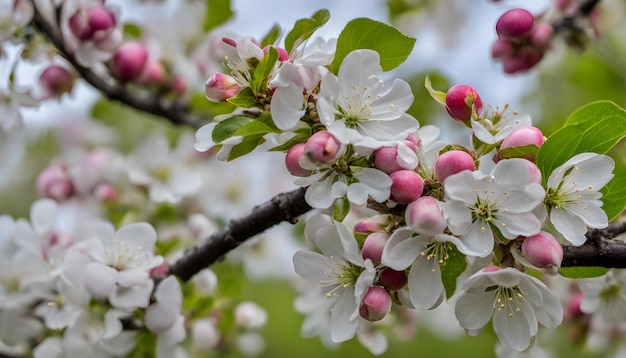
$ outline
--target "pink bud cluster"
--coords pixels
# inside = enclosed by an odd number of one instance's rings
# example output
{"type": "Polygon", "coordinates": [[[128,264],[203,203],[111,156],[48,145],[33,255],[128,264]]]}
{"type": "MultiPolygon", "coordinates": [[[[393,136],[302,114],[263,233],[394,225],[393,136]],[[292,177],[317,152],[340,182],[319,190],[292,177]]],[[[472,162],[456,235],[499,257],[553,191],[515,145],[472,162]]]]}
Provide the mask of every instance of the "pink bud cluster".
{"type": "Polygon", "coordinates": [[[549,48],[554,30],[551,25],[542,23],[537,23],[534,15],[525,9],[516,8],[505,12],[498,20],[495,27],[498,38],[492,46],[492,58],[502,61],[504,72],[509,74],[525,72],[537,64],[542,58],[547,49],[549,48]]]}

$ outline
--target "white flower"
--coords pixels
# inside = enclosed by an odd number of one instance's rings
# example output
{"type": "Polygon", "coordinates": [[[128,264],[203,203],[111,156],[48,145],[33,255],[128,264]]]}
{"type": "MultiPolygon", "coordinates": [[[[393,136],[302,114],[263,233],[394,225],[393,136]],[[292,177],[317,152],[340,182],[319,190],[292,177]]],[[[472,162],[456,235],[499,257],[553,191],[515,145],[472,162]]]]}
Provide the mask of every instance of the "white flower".
{"type": "Polygon", "coordinates": [[[184,198],[196,193],[202,185],[202,177],[199,171],[189,164],[189,160],[181,149],[170,151],[168,140],[162,133],[156,133],[142,142],[128,158],[128,173],[130,181],[134,184],[148,187],[150,199],[155,202],[166,202],[174,204],[178,203],[184,198]]]}
{"type": "MultiPolygon", "coordinates": [[[[295,184],[301,186],[309,186],[305,194],[305,199],[309,205],[315,208],[326,208],[330,207],[335,199],[343,197],[347,197],[350,202],[360,206],[365,205],[369,197],[380,203],[386,200],[389,196],[392,182],[389,176],[380,170],[372,168],[368,168],[352,167],[348,170],[343,170],[341,165],[324,165],[317,166],[318,172],[310,176],[296,180],[295,184]]],[[[338,161],[344,160],[341,157],[338,161]]]]}
{"type": "MultiPolygon", "coordinates": [[[[330,325],[331,341],[336,342],[346,341],[354,336],[361,320],[359,313],[359,307],[364,295],[372,284],[375,277],[375,270],[370,259],[363,260],[355,238],[342,223],[336,223],[320,227],[315,233],[315,241],[322,254],[305,249],[296,252],[293,259],[295,270],[302,277],[319,283],[327,299],[333,301],[330,316],[330,325]]],[[[319,312],[323,315],[328,312],[319,312]]]]}
{"type": "Polygon", "coordinates": [[[327,73],[325,67],[331,63],[335,45],[334,41],[327,43],[318,38],[303,50],[308,50],[306,54],[302,54],[298,51],[292,55],[289,62],[282,62],[281,66],[270,83],[271,87],[275,89],[272,95],[271,104],[271,111],[273,120],[277,127],[283,130],[293,129],[304,114],[307,95],[303,94],[309,92],[317,87],[323,74],[327,73]]]}
{"type": "Polygon", "coordinates": [[[151,269],[160,265],[163,261],[163,256],[155,256],[153,252],[157,237],[154,228],[148,223],[133,223],[123,227],[116,232],[111,225],[99,225],[94,227],[94,234],[97,238],[87,240],[71,247],[66,253],[64,265],[66,275],[74,282],[84,285],[88,292],[97,297],[107,297],[114,307],[126,308],[147,307],[154,284],[150,274],[151,269]]]}
{"type": "Polygon", "coordinates": [[[583,298],[580,307],[582,312],[596,315],[605,322],[610,323],[616,323],[626,321],[626,270],[611,269],[606,275],[599,277],[580,279],[578,283],[583,294],[583,298]]]}
{"type": "Polygon", "coordinates": [[[546,201],[550,215],[550,219],[556,230],[560,232],[566,240],[577,246],[582,245],[586,240],[587,227],[596,228],[604,228],[608,226],[608,219],[606,213],[601,209],[602,203],[600,199],[602,195],[599,190],[610,181],[613,176],[612,172],[615,166],[613,159],[607,156],[593,153],[582,153],[573,157],[551,173],[548,179],[546,201]]]}
{"type": "Polygon", "coordinates": [[[490,174],[486,175],[478,171],[465,171],[449,176],[444,183],[444,187],[446,200],[443,204],[444,211],[448,218],[449,229],[453,234],[458,235],[465,245],[458,247],[461,252],[467,255],[484,257],[491,253],[494,243],[493,232],[499,233],[505,238],[510,240],[520,236],[530,236],[540,232],[541,222],[531,211],[541,203],[545,195],[544,189],[538,184],[532,181],[530,173],[524,159],[515,158],[499,161],[490,174]]]}
{"type": "Polygon", "coordinates": [[[538,333],[538,323],[553,329],[561,323],[563,315],[563,309],[557,297],[540,280],[512,268],[501,269],[491,266],[471,276],[465,283],[462,288],[465,292],[459,298],[455,307],[455,314],[461,326],[471,335],[478,335],[487,323],[493,318],[493,326],[496,334],[502,344],[518,351],[523,351],[529,347],[533,337],[538,333]]]}
{"type": "Polygon", "coordinates": [[[416,119],[405,113],[413,101],[413,96],[410,87],[407,82],[397,79],[390,83],[383,81],[378,77],[382,72],[379,54],[372,50],[365,49],[354,51],[347,55],[341,65],[337,77],[329,73],[323,77],[317,107],[321,122],[327,127],[328,131],[344,144],[352,144],[356,147],[375,149],[386,145],[391,146],[402,140],[418,129],[419,125],[416,119]]]}
{"type": "Polygon", "coordinates": [[[382,256],[381,263],[397,271],[402,271],[410,267],[408,278],[408,286],[411,304],[418,309],[434,309],[443,301],[444,293],[444,288],[441,276],[441,268],[448,258],[448,252],[451,248],[450,245],[463,246],[463,241],[453,236],[444,234],[432,235],[419,235],[413,236],[414,232],[408,228],[401,228],[394,231],[385,245],[382,256]]]}
{"type": "Polygon", "coordinates": [[[236,325],[245,329],[256,329],[262,327],[266,324],[267,320],[267,313],[264,308],[255,303],[250,301],[246,301],[241,303],[236,306],[235,311],[235,321],[236,325]]]}
{"type": "MultiPolygon", "coordinates": [[[[471,125],[475,136],[484,143],[489,144],[494,144],[503,140],[514,130],[520,127],[533,125],[530,116],[526,115],[519,116],[515,115],[507,118],[501,118],[495,125],[491,120],[484,118],[479,122],[473,119],[471,121],[471,125]]],[[[497,116],[500,117],[502,113],[497,116]]]]}

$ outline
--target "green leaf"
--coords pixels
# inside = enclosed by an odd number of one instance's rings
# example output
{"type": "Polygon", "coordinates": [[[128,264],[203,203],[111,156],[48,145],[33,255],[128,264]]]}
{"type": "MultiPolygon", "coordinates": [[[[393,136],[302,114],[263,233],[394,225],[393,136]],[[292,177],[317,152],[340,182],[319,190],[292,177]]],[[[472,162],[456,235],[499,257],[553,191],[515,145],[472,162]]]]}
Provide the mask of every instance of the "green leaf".
{"type": "Polygon", "coordinates": [[[264,123],[258,120],[255,120],[237,129],[232,135],[235,136],[242,136],[246,137],[253,136],[264,135],[271,132],[277,133],[281,132],[270,127],[264,123]]]}
{"type": "Polygon", "coordinates": [[[356,18],[348,23],[339,36],[335,56],[331,65],[331,71],[337,75],[340,66],[346,56],[351,52],[358,49],[369,49],[377,51],[380,56],[380,65],[384,71],[388,71],[398,66],[406,60],[410,54],[412,50],[416,40],[402,33],[398,30],[390,25],[367,18],[356,18]]]}
{"type": "Polygon", "coordinates": [[[244,116],[233,116],[222,121],[217,124],[213,130],[212,134],[212,138],[215,143],[220,143],[226,139],[233,136],[236,131],[245,126],[253,122],[255,118],[244,116]]]}
{"type": "Polygon", "coordinates": [[[312,34],[329,20],[330,15],[329,10],[323,9],[318,11],[310,18],[301,19],[296,21],[292,30],[287,35],[285,39],[285,49],[289,54],[294,49],[300,46],[305,41],[312,36],[312,34]]]}
{"type": "Polygon", "coordinates": [[[256,147],[264,142],[263,135],[256,135],[254,136],[250,136],[246,137],[242,143],[236,145],[232,148],[230,152],[227,160],[230,161],[247,154],[254,150],[256,147]]]}
{"type": "Polygon", "coordinates": [[[429,77],[427,76],[426,75],[425,82],[425,87],[430,95],[434,99],[441,104],[445,105],[446,103],[446,93],[441,91],[435,90],[433,88],[429,77]]]}
{"type": "Polygon", "coordinates": [[[231,8],[230,0],[206,0],[206,8],[204,20],[202,27],[205,32],[207,32],[216,27],[226,22],[231,19],[234,14],[231,8]]]}
{"type": "Polygon", "coordinates": [[[333,204],[333,210],[332,215],[334,220],[339,222],[343,221],[350,211],[351,205],[350,206],[350,201],[346,197],[342,197],[336,199],[333,204]]]}
{"type": "Polygon", "coordinates": [[[545,181],[554,170],[575,155],[584,152],[594,152],[600,154],[605,154],[626,135],[626,111],[610,101],[597,101],[584,106],[575,111],[567,120],[565,126],[550,136],[540,148],[537,154],[536,161],[545,181]]]}
{"type": "Polygon", "coordinates": [[[260,92],[263,87],[267,82],[267,78],[273,69],[279,57],[278,51],[274,47],[269,47],[269,50],[263,57],[256,67],[253,73],[253,77],[250,86],[255,94],[260,92]]]}
{"type": "Polygon", "coordinates": [[[274,151],[287,152],[290,148],[299,143],[304,143],[307,139],[311,137],[311,132],[310,128],[303,128],[295,131],[296,135],[291,138],[286,142],[284,144],[273,147],[267,151],[274,151]]]}
{"type": "Polygon", "coordinates": [[[588,278],[601,276],[607,273],[609,269],[604,267],[599,267],[592,266],[588,267],[563,267],[559,269],[559,274],[565,277],[575,279],[588,278]]]}
{"type": "Polygon", "coordinates": [[[227,102],[232,104],[238,107],[245,108],[251,108],[257,106],[257,103],[255,99],[255,95],[253,91],[250,87],[246,87],[240,91],[236,96],[227,99],[227,102]]]}
{"type": "Polygon", "coordinates": [[[142,34],[142,28],[137,25],[130,23],[125,23],[123,26],[123,33],[128,36],[134,38],[140,38],[142,34]]]}
{"type": "Polygon", "coordinates": [[[467,263],[464,255],[458,251],[455,246],[451,244],[447,244],[448,259],[441,265],[441,277],[446,294],[446,298],[448,299],[455,293],[457,282],[457,278],[465,271],[467,263]]]}
{"type": "Polygon", "coordinates": [[[276,22],[264,37],[262,38],[261,43],[261,47],[263,48],[270,45],[274,45],[277,41],[281,34],[281,27],[276,22]]]}
{"type": "Polygon", "coordinates": [[[529,145],[523,146],[504,148],[499,151],[499,155],[501,159],[518,158],[535,158],[539,149],[539,147],[533,144],[529,145]]]}

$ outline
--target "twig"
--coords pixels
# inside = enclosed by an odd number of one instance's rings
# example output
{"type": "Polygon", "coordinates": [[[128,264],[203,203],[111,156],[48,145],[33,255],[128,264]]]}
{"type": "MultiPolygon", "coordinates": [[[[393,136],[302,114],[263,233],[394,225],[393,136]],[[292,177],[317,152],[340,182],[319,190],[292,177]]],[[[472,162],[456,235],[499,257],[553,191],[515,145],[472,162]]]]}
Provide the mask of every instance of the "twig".
{"type": "Polygon", "coordinates": [[[607,229],[602,229],[590,230],[587,234],[588,241],[583,245],[578,247],[570,246],[564,246],[564,258],[561,267],[578,266],[598,266],[612,268],[626,268],[626,243],[609,240],[617,235],[626,232],[626,222],[620,223],[612,223],[607,229]]]}
{"type": "Polygon", "coordinates": [[[120,102],[141,111],[155,115],[166,119],[170,122],[177,125],[187,125],[196,128],[201,124],[201,118],[197,116],[190,114],[187,106],[177,101],[173,101],[167,106],[162,103],[161,98],[152,94],[140,97],[128,91],[126,87],[110,84],[94,72],[78,63],[76,59],[73,55],[67,48],[62,35],[58,27],[51,24],[40,14],[35,3],[33,2],[35,10],[33,21],[34,26],[55,46],[61,56],[65,58],[75,69],[82,77],[86,82],[112,100],[120,102]]]}
{"type": "Polygon", "coordinates": [[[253,209],[251,214],[231,222],[229,226],[212,235],[197,246],[190,248],[184,253],[183,257],[171,265],[169,273],[176,275],[186,282],[197,272],[221,259],[225,254],[234,249],[240,244],[250,238],[284,221],[295,223],[298,217],[312,209],[304,199],[305,189],[301,188],[290,192],[279,194],[267,202],[253,209]]]}
{"type": "Polygon", "coordinates": [[[592,11],[601,0],[585,0],[579,4],[578,8],[572,13],[565,16],[557,22],[552,25],[556,33],[567,29],[571,31],[576,30],[575,32],[579,32],[580,30],[575,24],[576,20],[581,17],[589,16],[592,11]]]}

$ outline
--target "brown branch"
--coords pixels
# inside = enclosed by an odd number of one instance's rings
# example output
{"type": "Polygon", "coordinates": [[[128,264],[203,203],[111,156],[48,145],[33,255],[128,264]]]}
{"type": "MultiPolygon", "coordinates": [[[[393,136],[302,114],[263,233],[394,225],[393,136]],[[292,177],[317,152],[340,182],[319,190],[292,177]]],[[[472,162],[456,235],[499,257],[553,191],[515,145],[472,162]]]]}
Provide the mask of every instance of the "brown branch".
{"type": "Polygon", "coordinates": [[[578,247],[570,246],[564,246],[564,258],[561,267],[577,266],[598,266],[612,268],[626,268],[626,243],[610,240],[617,235],[626,232],[626,222],[620,222],[618,223],[612,223],[608,228],[591,230],[587,234],[588,241],[583,245],[578,247]]]}
{"type": "Polygon", "coordinates": [[[284,221],[295,223],[298,217],[312,209],[304,199],[305,189],[301,188],[290,192],[279,194],[267,202],[254,208],[251,214],[231,222],[229,226],[215,233],[198,245],[189,249],[184,253],[183,257],[170,266],[169,273],[176,275],[185,281],[189,280],[192,276],[204,268],[222,259],[225,254],[234,249],[240,244],[250,238],[284,221]]]}
{"type": "Polygon", "coordinates": [[[569,31],[578,32],[576,33],[583,31],[576,25],[576,21],[580,18],[589,16],[595,7],[599,4],[600,0],[583,0],[579,5],[575,11],[565,16],[558,21],[551,25],[556,32],[569,31]]]}
{"type": "Polygon", "coordinates": [[[172,101],[168,105],[164,104],[163,99],[151,93],[141,97],[131,92],[125,87],[118,84],[113,85],[109,83],[92,71],[78,63],[76,59],[67,47],[62,34],[57,26],[48,22],[39,12],[36,5],[33,1],[35,12],[33,20],[33,24],[39,31],[44,36],[53,44],[61,56],[65,58],[69,64],[71,64],[84,80],[111,100],[117,101],[141,111],[155,115],[166,119],[173,124],[178,125],[187,125],[196,128],[201,124],[201,118],[190,113],[187,105],[177,101],[172,101]]]}

